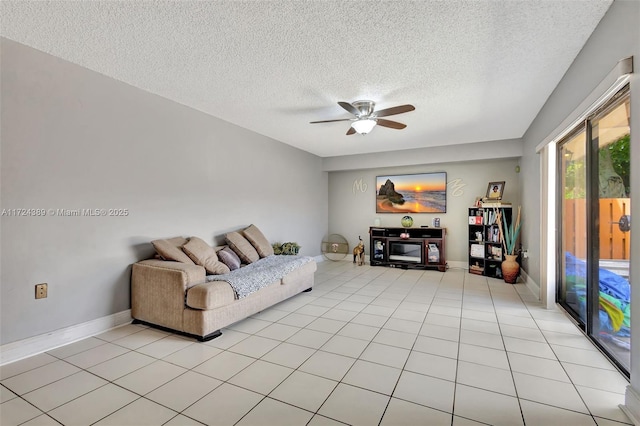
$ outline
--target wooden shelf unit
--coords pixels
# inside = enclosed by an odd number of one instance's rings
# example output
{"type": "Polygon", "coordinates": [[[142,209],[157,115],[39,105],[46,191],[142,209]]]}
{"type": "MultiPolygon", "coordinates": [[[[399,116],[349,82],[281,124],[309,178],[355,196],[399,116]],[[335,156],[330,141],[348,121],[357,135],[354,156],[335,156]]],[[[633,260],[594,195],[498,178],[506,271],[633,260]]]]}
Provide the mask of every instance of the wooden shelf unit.
{"type": "Polygon", "coordinates": [[[446,271],[445,240],[446,228],[420,227],[422,228],[398,228],[370,227],[369,231],[370,237],[370,265],[375,266],[383,266],[420,269],[435,268],[442,272],[446,271]]]}
{"type": "Polygon", "coordinates": [[[499,207],[488,207],[482,208],[474,207],[468,209],[469,224],[468,225],[468,255],[469,273],[481,275],[496,278],[502,278],[501,263],[505,260],[504,253],[504,248],[500,240],[499,232],[495,217],[497,209],[501,209],[506,220],[511,224],[512,216],[512,210],[511,206],[503,206],[499,207]]]}

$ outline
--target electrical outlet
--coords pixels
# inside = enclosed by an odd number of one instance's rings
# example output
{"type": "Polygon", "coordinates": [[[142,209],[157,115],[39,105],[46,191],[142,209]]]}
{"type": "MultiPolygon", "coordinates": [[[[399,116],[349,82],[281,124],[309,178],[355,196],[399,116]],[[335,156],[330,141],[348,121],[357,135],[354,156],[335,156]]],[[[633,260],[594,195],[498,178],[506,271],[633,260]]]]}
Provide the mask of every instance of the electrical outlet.
{"type": "Polygon", "coordinates": [[[38,299],[46,298],[47,296],[48,288],[48,284],[46,283],[40,283],[42,284],[37,284],[35,287],[35,298],[38,299]]]}
{"type": "Polygon", "coordinates": [[[523,249],[522,254],[523,259],[528,259],[528,257],[529,259],[528,250],[524,250],[523,249]]]}

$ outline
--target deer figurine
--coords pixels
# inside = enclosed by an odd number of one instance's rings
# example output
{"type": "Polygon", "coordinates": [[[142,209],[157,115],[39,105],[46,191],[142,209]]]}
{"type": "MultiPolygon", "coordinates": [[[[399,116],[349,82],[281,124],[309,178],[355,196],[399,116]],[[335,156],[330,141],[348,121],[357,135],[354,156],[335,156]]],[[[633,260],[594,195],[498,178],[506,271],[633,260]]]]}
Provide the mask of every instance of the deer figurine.
{"type": "Polygon", "coordinates": [[[365,253],[365,251],[363,241],[359,235],[359,242],[357,246],[353,248],[353,263],[357,263],[358,267],[364,265],[365,253]]]}

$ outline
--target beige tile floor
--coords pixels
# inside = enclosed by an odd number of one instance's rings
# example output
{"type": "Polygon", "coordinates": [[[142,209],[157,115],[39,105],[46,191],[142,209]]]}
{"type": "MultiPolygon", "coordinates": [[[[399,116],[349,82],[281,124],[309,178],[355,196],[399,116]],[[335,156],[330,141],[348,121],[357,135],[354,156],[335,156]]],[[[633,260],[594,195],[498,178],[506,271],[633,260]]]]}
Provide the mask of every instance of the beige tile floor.
{"type": "Polygon", "coordinates": [[[513,285],[451,269],[445,273],[353,265],[349,262],[320,262],[313,291],[299,295],[225,329],[221,337],[206,343],[138,325],[127,325],[39,355],[0,367],[0,425],[13,425],[333,425],[342,424],[365,425],[588,425],[611,426],[630,423],[619,408],[628,382],[560,310],[544,310],[522,283],[513,285]]]}

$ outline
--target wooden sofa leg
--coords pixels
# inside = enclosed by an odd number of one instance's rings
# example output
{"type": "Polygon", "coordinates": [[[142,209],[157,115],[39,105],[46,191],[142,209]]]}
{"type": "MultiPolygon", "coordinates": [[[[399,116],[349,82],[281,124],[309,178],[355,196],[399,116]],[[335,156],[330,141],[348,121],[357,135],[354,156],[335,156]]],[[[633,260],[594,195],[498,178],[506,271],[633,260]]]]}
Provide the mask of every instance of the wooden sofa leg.
{"type": "Polygon", "coordinates": [[[214,339],[221,336],[222,334],[220,330],[217,330],[205,336],[198,336],[198,340],[201,342],[206,342],[214,339]]]}
{"type": "Polygon", "coordinates": [[[304,290],[302,291],[304,292],[308,292],[312,291],[312,287],[309,288],[304,290]]]}

